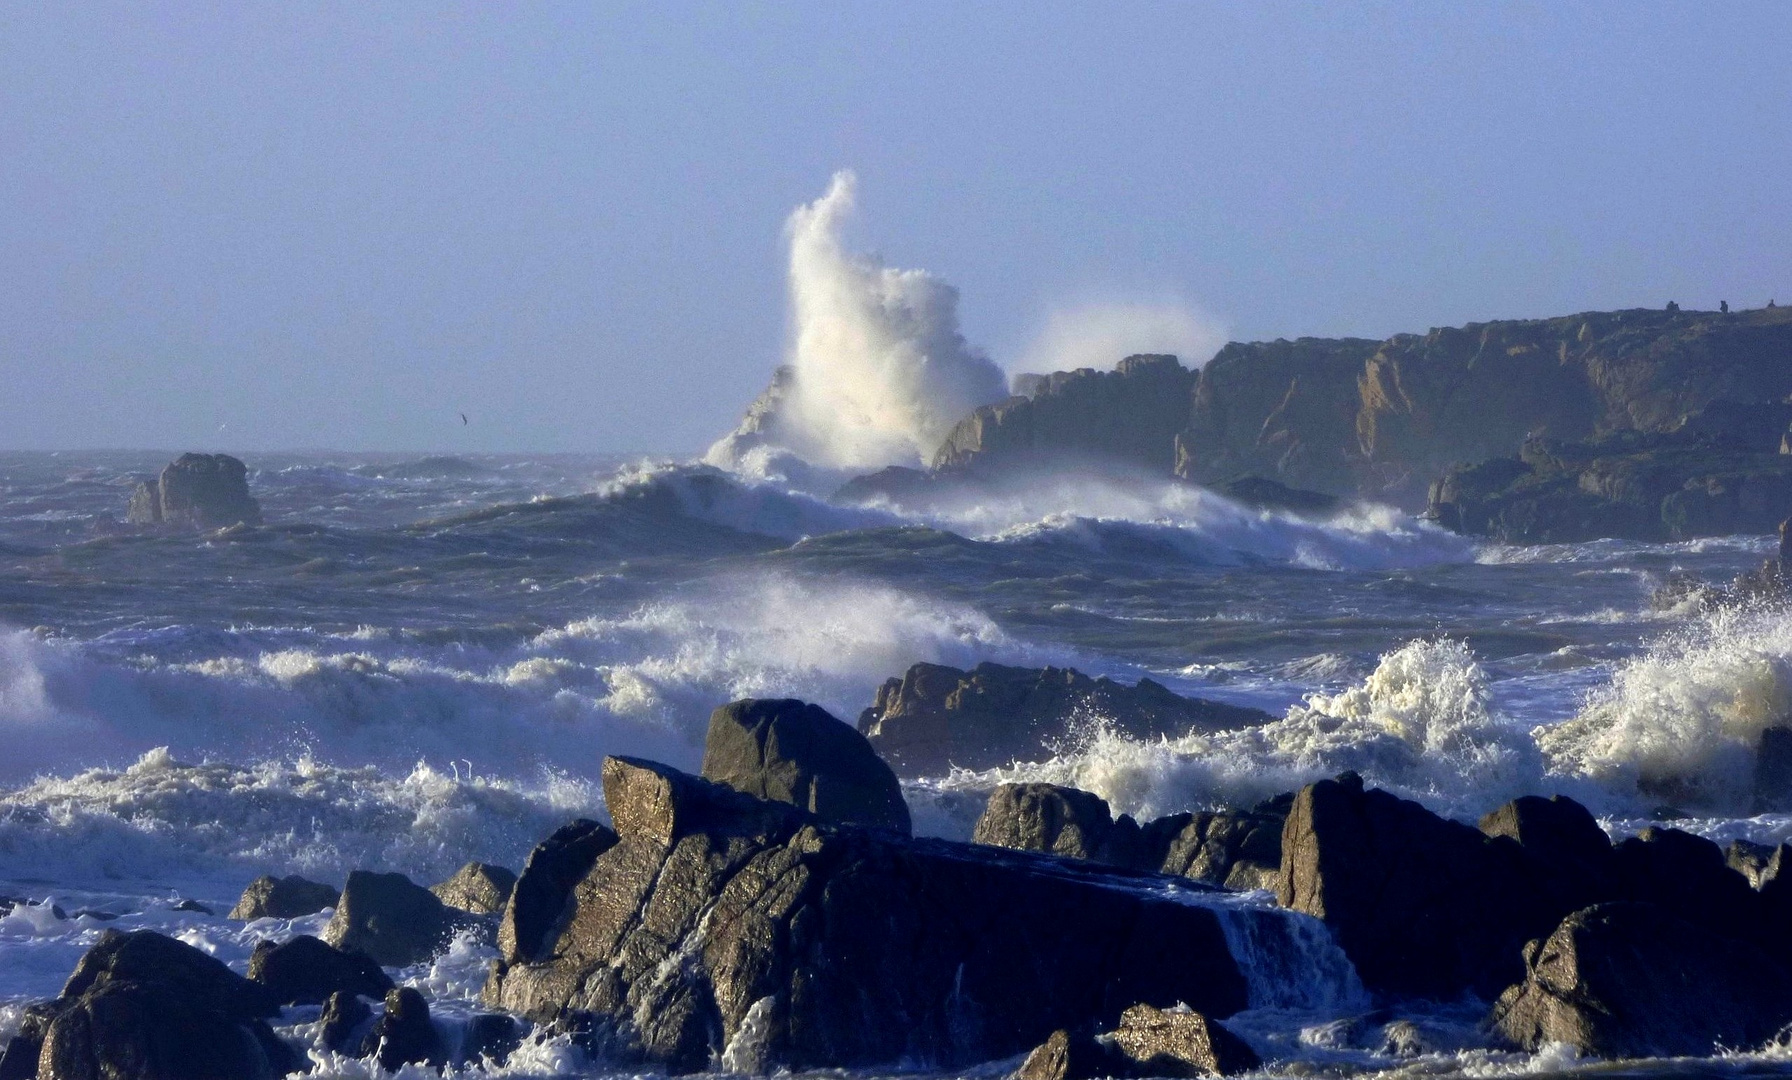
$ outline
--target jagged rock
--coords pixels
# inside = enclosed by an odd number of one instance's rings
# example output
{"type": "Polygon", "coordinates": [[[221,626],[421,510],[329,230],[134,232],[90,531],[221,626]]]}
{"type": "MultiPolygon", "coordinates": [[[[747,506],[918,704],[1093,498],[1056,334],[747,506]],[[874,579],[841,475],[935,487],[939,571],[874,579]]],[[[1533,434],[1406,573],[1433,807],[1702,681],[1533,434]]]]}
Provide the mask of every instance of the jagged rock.
{"type": "Polygon", "coordinates": [[[1187,1002],[1210,1016],[1227,1016],[1247,1004],[1246,988],[1215,911],[1186,902],[1197,886],[1074,861],[833,824],[786,804],[766,802],[650,762],[610,757],[603,766],[604,796],[619,836],[571,892],[571,913],[532,963],[500,962],[484,989],[487,1002],[530,1019],[617,1031],[647,1060],[675,1073],[705,1069],[729,1047],[752,1017],[760,1062],[794,1069],[852,1067],[905,1060],[949,1066],[1019,1053],[1058,1029],[1111,1023],[1126,1004],[1187,1002]]]}
{"type": "Polygon", "coordinates": [[[1788,946],[1783,934],[1764,924],[1767,912],[1744,876],[1728,866],[1722,849],[1709,840],[1678,829],[1651,827],[1615,846],[1613,864],[1618,883],[1618,898],[1653,903],[1669,913],[1728,936],[1754,938],[1777,953],[1788,946]]]}
{"type": "Polygon", "coordinates": [[[434,894],[399,873],[380,873],[358,870],[350,873],[334,914],[324,934],[324,940],[342,950],[363,953],[383,966],[401,967],[429,960],[444,949],[460,924],[454,915],[434,894]]]}
{"type": "Polygon", "coordinates": [[[340,1053],[347,1052],[352,1047],[358,1050],[360,1042],[356,1035],[370,1024],[373,1014],[370,1006],[357,994],[339,991],[328,997],[321,1018],[320,1040],[327,1049],[340,1053]]]}
{"type": "Polygon", "coordinates": [[[281,1004],[323,1004],[335,993],[344,992],[378,998],[394,987],[392,981],[374,961],[365,955],[340,950],[311,935],[299,935],[280,944],[265,940],[258,943],[251,955],[248,974],[250,980],[266,987],[281,1004]]]}
{"type": "Polygon", "coordinates": [[[1116,1050],[1136,1064],[1141,1075],[1164,1077],[1227,1076],[1257,1068],[1262,1063],[1250,1046],[1219,1024],[1193,1010],[1182,1008],[1165,1010],[1142,1004],[1127,1008],[1112,1036],[1116,1050]]]}
{"type": "Polygon", "coordinates": [[[238,976],[219,961],[182,942],[147,930],[126,934],[108,930],[82,958],[57,1000],[32,1008],[0,1065],[0,1073],[20,1076],[39,1075],[51,1080],[245,1080],[281,1077],[304,1067],[300,1055],[276,1036],[265,1020],[279,1010],[267,990],[238,976]],[[29,1062],[33,1072],[17,1071],[29,1062]]]}
{"type": "Polygon", "coordinates": [[[757,798],[790,803],[829,821],[890,829],[907,835],[911,830],[910,816],[897,778],[862,734],[819,707],[793,699],[748,700],[723,705],[711,713],[702,767],[702,776],[757,798]]]}
{"type": "Polygon", "coordinates": [[[438,1069],[447,1063],[442,1042],[430,1019],[427,1003],[418,991],[410,987],[399,987],[386,994],[384,1011],[367,1033],[361,1046],[361,1056],[374,1056],[382,1069],[391,1072],[406,1064],[426,1064],[438,1069]]]}
{"type": "Polygon", "coordinates": [[[1754,947],[1714,934],[1649,903],[1602,904],[1571,914],[1546,940],[1530,942],[1524,949],[1525,979],[1502,994],[1493,1011],[1492,1022],[1508,1039],[1529,1050],[1554,1041],[1603,1057],[1706,1056],[1721,1048],[1746,1049],[1761,1045],[1792,1017],[1792,975],[1754,947]]]}
{"type": "Polygon", "coordinates": [[[503,915],[497,932],[497,946],[506,963],[540,959],[543,945],[557,937],[568,914],[574,886],[587,875],[596,859],[618,841],[615,833],[597,822],[580,818],[557,830],[530,852],[503,915]]]}
{"type": "Polygon", "coordinates": [[[1010,1080],[1094,1080],[1105,1077],[1121,1077],[1131,1073],[1130,1063],[1110,1045],[1088,1034],[1058,1029],[1030,1052],[1010,1080]]]}
{"type": "Polygon", "coordinates": [[[1320,781],[1297,793],[1284,829],[1277,895],[1282,905],[1319,917],[1330,926],[1369,990],[1399,995],[1453,1000],[1467,988],[1489,998],[1519,978],[1519,945],[1548,932],[1566,912],[1563,899],[1542,886],[1537,868],[1512,838],[1493,838],[1380,790],[1364,790],[1359,778],[1320,781]]]}
{"type": "Polygon", "coordinates": [[[1139,827],[1125,814],[1116,823],[1105,800],[1091,793],[1044,783],[1001,784],[991,795],[985,810],[975,825],[972,838],[975,843],[1093,860],[1119,866],[1138,866],[1142,860],[1139,827]]]}
{"type": "Polygon", "coordinates": [[[256,879],[247,887],[236,905],[229,913],[228,918],[245,921],[267,917],[286,919],[300,918],[336,906],[339,898],[339,891],[325,884],[313,882],[296,875],[281,878],[265,876],[256,879]]]}
{"type": "Polygon", "coordinates": [[[450,878],[434,886],[430,889],[445,905],[475,914],[497,914],[504,910],[516,882],[516,875],[504,867],[475,862],[466,864],[450,878]]]}
{"type": "Polygon", "coordinates": [[[1032,394],[979,408],[957,424],[933,457],[934,470],[983,472],[1020,466],[1057,465],[1075,458],[1109,458],[1144,466],[1161,475],[1172,468],[1175,434],[1186,425],[1195,373],[1182,367],[1175,356],[1142,354],[1126,357],[1110,373],[1086,369],[1049,375],[1032,386],[1032,394]]]}
{"type": "Polygon", "coordinates": [[[954,766],[983,770],[1021,760],[1038,760],[1050,754],[1050,745],[1070,740],[1095,715],[1133,738],[1178,737],[1192,731],[1211,732],[1262,723],[1274,718],[1258,710],[1179,696],[1148,678],[1131,688],[1106,678],[1093,679],[1072,669],[1012,667],[985,662],[968,671],[942,665],[921,663],[880,686],[873,704],[860,715],[858,728],[899,776],[937,775],[954,766]]]}
{"type": "Polygon", "coordinates": [[[1483,834],[1495,838],[1507,838],[1519,845],[1527,856],[1532,874],[1530,888],[1552,913],[1565,913],[1616,896],[1618,867],[1611,841],[1589,810],[1572,800],[1559,796],[1523,796],[1485,815],[1478,824],[1483,834]]]}
{"type": "MultiPolygon", "coordinates": [[[[1287,802],[1269,803],[1249,811],[1204,812],[1187,815],[1186,823],[1169,839],[1157,864],[1162,871],[1212,883],[1236,890],[1275,889],[1281,862],[1281,836],[1291,798],[1287,802]]],[[[1169,823],[1162,819],[1145,827],[1148,833],[1169,823]]]]}
{"type": "Polygon", "coordinates": [[[257,525],[263,520],[258,502],[249,494],[244,463],[230,455],[185,453],[166,466],[155,481],[138,484],[126,513],[129,523],[211,529],[242,523],[257,525]]]}

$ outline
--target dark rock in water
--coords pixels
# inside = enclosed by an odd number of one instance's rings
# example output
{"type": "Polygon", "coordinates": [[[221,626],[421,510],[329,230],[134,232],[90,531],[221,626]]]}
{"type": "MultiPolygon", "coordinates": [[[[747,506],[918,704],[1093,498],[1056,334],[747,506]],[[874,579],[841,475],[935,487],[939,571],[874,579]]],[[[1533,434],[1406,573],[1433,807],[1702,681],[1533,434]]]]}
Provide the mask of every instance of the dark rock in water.
{"type": "Polygon", "coordinates": [[[1058,1029],[1030,1052],[1010,1080],[1094,1080],[1098,1078],[1127,1076],[1131,1071],[1129,1062],[1110,1045],[1089,1034],[1058,1029]]]}
{"type": "Polygon", "coordinates": [[[165,467],[156,481],[141,483],[132,496],[126,519],[133,524],[162,525],[204,529],[213,529],[241,523],[257,525],[263,521],[258,502],[249,494],[244,463],[230,455],[185,453],[165,467]]]}
{"type": "Polygon", "coordinates": [[[1588,810],[1575,801],[1559,796],[1523,796],[1485,815],[1479,823],[1480,830],[1489,837],[1511,839],[1523,849],[1534,871],[1533,888],[1550,909],[1565,913],[1615,896],[1617,867],[1610,839],[1588,810]]]}
{"type": "Polygon", "coordinates": [[[935,486],[935,477],[927,472],[902,466],[889,466],[876,472],[855,477],[841,486],[833,495],[833,501],[845,503],[866,503],[881,499],[899,504],[931,492],[935,486]]]}
{"type": "Polygon", "coordinates": [[[291,919],[313,914],[336,906],[340,893],[330,886],[310,881],[295,874],[283,878],[259,877],[248,886],[228,917],[245,921],[266,917],[291,919]]]}
{"type": "Polygon", "coordinates": [[[515,1018],[504,1014],[482,1013],[472,1017],[466,1025],[457,1056],[461,1064],[503,1064],[520,1045],[525,1033],[524,1026],[515,1018]]]}
{"type": "Polygon", "coordinates": [[[1142,1004],[1127,1008],[1112,1036],[1116,1049],[1135,1064],[1139,1075],[1162,1077],[1228,1076],[1260,1067],[1260,1058],[1242,1039],[1200,1013],[1186,1008],[1166,1010],[1142,1004]]]}
{"type": "Polygon", "coordinates": [[[321,1041],[326,1048],[339,1054],[359,1049],[360,1040],[357,1036],[370,1022],[373,1016],[371,1008],[359,995],[339,991],[332,994],[326,1002],[321,1018],[321,1041]]]}
{"type": "Polygon", "coordinates": [[[210,916],[215,914],[212,908],[195,900],[184,898],[171,905],[170,910],[176,911],[197,913],[210,916]]]}
{"type": "Polygon", "coordinates": [[[760,1067],[841,1068],[905,1061],[949,1066],[1019,1053],[1059,1028],[1082,1029],[1114,1021],[1128,1004],[1186,1002],[1211,1016],[1227,1016],[1247,1005],[1246,987],[1215,911],[1185,902],[1194,885],[1067,860],[833,824],[783,803],[766,802],[650,762],[610,757],[603,767],[604,792],[620,840],[600,854],[571,894],[571,912],[532,963],[499,962],[485,988],[487,1002],[537,1021],[614,1031],[645,1059],[675,1073],[706,1069],[712,1060],[749,1057],[760,1067]],[[756,1046],[749,1055],[737,1044],[745,1029],[756,1046]]]}
{"type": "Polygon", "coordinates": [[[1746,1049],[1760,1046],[1792,1018],[1792,975],[1758,949],[1714,934],[1651,904],[1612,903],[1571,914],[1547,940],[1531,942],[1524,950],[1525,980],[1502,994],[1493,1010],[1492,1023],[1517,1045],[1531,1050],[1550,1042],[1566,1043],[1585,1053],[1608,1057],[1706,1056],[1721,1048],[1746,1049]]]}
{"type": "Polygon", "coordinates": [[[476,914],[497,914],[504,910],[516,882],[516,875],[504,867],[475,862],[469,862],[447,880],[432,887],[431,891],[445,904],[456,909],[476,914]]]}
{"type": "Polygon", "coordinates": [[[1650,902],[1672,914],[1729,937],[1754,938],[1777,951],[1785,946],[1785,933],[1763,924],[1766,912],[1745,877],[1727,865],[1723,850],[1709,840],[1678,829],[1651,827],[1615,846],[1613,862],[1621,899],[1650,902]]]}
{"type": "Polygon", "coordinates": [[[419,992],[409,986],[391,990],[385,997],[385,1011],[366,1034],[361,1047],[361,1056],[374,1056],[381,1068],[389,1072],[407,1064],[424,1064],[439,1068],[447,1063],[442,1042],[430,1019],[427,1004],[419,992]]]}
{"type": "Polygon", "coordinates": [[[1325,514],[1337,509],[1340,499],[1328,494],[1290,487],[1277,481],[1257,476],[1247,476],[1221,484],[1217,487],[1218,491],[1233,500],[1249,506],[1307,514],[1325,514]]]}
{"type": "Polygon", "coordinates": [[[443,950],[462,922],[434,894],[399,873],[378,873],[358,870],[350,873],[333,917],[324,934],[324,940],[342,950],[366,954],[382,966],[401,967],[429,960],[443,950]]]}
{"type": "Polygon", "coordinates": [[[376,998],[383,997],[393,986],[392,981],[372,959],[364,955],[337,949],[315,937],[300,935],[280,944],[265,940],[257,944],[251,955],[248,974],[250,980],[264,986],[283,1004],[322,1004],[334,994],[342,992],[376,998]]]}
{"type": "Polygon", "coordinates": [[[938,775],[955,766],[982,770],[1021,760],[1040,760],[1052,754],[1051,746],[1071,741],[1095,715],[1133,738],[1178,737],[1193,731],[1210,732],[1261,724],[1274,718],[1259,710],[1178,696],[1149,678],[1129,687],[1106,678],[1093,679],[1072,669],[1028,669],[983,662],[969,671],[923,662],[883,684],[872,706],[861,714],[857,728],[900,776],[938,775]]]}
{"type": "Polygon", "coordinates": [[[1136,867],[1141,861],[1140,829],[1132,819],[1122,814],[1118,827],[1106,802],[1098,796],[1080,790],[1043,783],[1001,784],[991,795],[985,810],[975,825],[972,838],[975,843],[1093,860],[1117,866],[1136,867]]]}
{"type": "Polygon", "coordinates": [[[865,736],[819,707],[793,699],[741,700],[716,708],[709,722],[702,768],[703,777],[755,797],[794,805],[828,821],[889,829],[908,834],[911,830],[910,815],[895,774],[875,753],[865,736]]]}
{"type": "Polygon", "coordinates": [[[1086,369],[1052,374],[1034,385],[1033,394],[978,408],[956,425],[931,461],[934,470],[980,472],[1058,462],[1071,457],[1108,458],[1142,466],[1162,475],[1173,466],[1175,436],[1187,423],[1190,393],[1197,376],[1173,356],[1143,354],[1126,357],[1110,373],[1086,369]]]}
{"type": "Polygon", "coordinates": [[[1759,891],[1766,882],[1775,879],[1786,862],[1787,845],[1782,844],[1777,846],[1754,843],[1743,839],[1735,839],[1725,850],[1725,863],[1731,869],[1742,875],[1755,890],[1759,891]]]}
{"type": "Polygon", "coordinates": [[[276,1036],[264,1019],[279,1010],[265,989],[231,972],[224,964],[184,943],[146,930],[128,934],[108,930],[80,961],[58,1000],[32,1008],[0,1067],[6,1075],[39,1075],[60,1080],[114,1080],[127,1077],[154,1080],[245,1080],[280,1077],[304,1068],[300,1054],[276,1036]],[[37,1048],[32,1072],[16,1072],[32,1055],[33,1043],[37,1048]]]}
{"type": "Polygon", "coordinates": [[[1359,778],[1321,781],[1298,792],[1284,829],[1277,895],[1282,905],[1319,917],[1329,925],[1367,988],[1381,993],[1449,1000],[1470,989],[1489,999],[1520,976],[1519,947],[1524,941],[1546,934],[1570,908],[1541,883],[1538,871],[1521,846],[1508,838],[1495,839],[1380,790],[1363,790],[1359,778]]]}
{"type": "Polygon", "coordinates": [[[1754,781],[1754,813],[1792,811],[1792,727],[1771,727],[1762,731],[1756,750],[1754,781]]]}
{"type": "Polygon", "coordinates": [[[578,819],[557,830],[531,851],[503,914],[497,933],[497,946],[507,964],[540,959],[542,947],[557,938],[570,911],[573,887],[588,874],[597,857],[617,842],[616,834],[596,821],[578,819]]]}

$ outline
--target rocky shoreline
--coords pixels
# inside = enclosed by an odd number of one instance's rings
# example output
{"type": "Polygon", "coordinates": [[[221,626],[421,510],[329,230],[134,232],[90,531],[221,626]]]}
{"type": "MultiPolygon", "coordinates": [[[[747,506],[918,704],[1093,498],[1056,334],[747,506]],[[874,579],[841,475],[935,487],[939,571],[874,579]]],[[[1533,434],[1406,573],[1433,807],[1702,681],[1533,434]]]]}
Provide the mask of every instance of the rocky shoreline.
{"type": "Polygon", "coordinates": [[[798,700],[736,701],[715,711],[700,777],[643,759],[607,757],[601,773],[610,823],[573,821],[536,846],[519,875],[475,862],[430,890],[400,875],[356,870],[341,891],[292,876],[251,882],[232,918],[291,918],[333,911],[323,935],[262,941],[242,975],[184,942],[149,931],[104,933],[54,1000],[33,1005],[0,1060],[0,1078],[275,1077],[303,1072],[318,1051],[374,1059],[382,1069],[498,1064],[529,1034],[564,1036],[614,1067],[674,1074],[889,1067],[955,1069],[1008,1060],[1024,1080],[1233,1074],[1273,1063],[1273,1048],[1230,1026],[1298,956],[1295,980],[1334,979],[1333,994],[1391,1043],[1426,1044],[1386,1011],[1419,1002],[1481,1002],[1481,1044],[1525,1051],[1560,1043],[1591,1057],[1696,1056],[1763,1045],[1792,1019],[1792,883],[1786,849],[1716,843],[1663,826],[1613,844],[1587,809],[1564,797],[1520,797],[1469,826],[1365,785],[1353,773],[1317,782],[1251,809],[1136,822],[1089,793],[1040,783],[995,789],[969,843],[911,836],[895,773],[852,726],[798,700]],[[446,1034],[421,992],[391,977],[469,933],[496,946],[480,1012],[446,1034]]]}

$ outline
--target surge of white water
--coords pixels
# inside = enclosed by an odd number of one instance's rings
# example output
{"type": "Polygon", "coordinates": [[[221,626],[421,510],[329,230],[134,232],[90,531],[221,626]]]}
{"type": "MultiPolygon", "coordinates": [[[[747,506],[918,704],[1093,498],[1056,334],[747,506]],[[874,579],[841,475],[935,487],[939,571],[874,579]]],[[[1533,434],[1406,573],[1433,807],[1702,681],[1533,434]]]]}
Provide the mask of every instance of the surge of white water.
{"type": "Polygon", "coordinates": [[[851,172],[836,173],[825,196],[796,210],[789,219],[792,382],[755,438],[729,437],[710,450],[711,461],[730,465],[754,445],[765,441],[791,450],[812,464],[853,468],[919,463],[930,455],[958,420],[977,406],[1008,396],[1003,370],[966,344],[958,325],[956,289],[925,271],[896,269],[846,249],[840,234],[855,205],[856,179],[851,172]]]}

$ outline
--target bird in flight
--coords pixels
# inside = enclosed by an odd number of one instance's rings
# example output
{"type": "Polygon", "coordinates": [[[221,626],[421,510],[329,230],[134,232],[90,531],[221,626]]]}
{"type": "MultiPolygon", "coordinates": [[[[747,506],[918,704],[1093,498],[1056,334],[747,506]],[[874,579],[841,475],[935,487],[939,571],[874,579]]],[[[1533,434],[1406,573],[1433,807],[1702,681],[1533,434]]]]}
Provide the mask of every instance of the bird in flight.
{"type": "Polygon", "coordinates": [[[463,412],[458,414],[463,423],[463,427],[469,424],[468,416],[463,412]]]}

